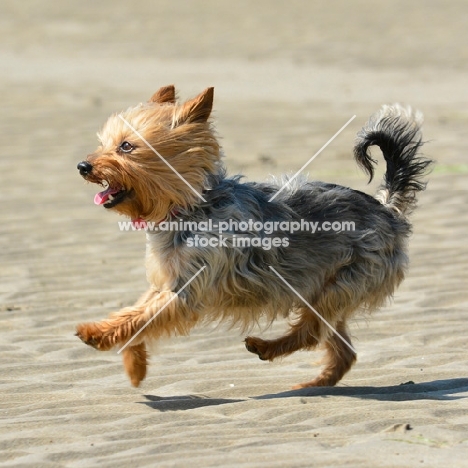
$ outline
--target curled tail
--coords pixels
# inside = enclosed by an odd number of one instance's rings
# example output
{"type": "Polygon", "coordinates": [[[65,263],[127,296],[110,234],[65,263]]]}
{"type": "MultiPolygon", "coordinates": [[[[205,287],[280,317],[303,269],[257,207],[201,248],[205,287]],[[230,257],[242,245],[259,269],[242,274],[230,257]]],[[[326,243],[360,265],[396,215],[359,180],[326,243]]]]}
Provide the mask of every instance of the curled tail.
{"type": "Polygon", "coordinates": [[[381,149],[386,162],[387,168],[382,185],[376,195],[377,200],[401,214],[409,213],[416,206],[416,193],[425,189],[426,183],[422,180],[432,162],[432,161],[417,154],[423,144],[420,131],[423,119],[421,112],[414,112],[409,108],[396,104],[383,106],[381,110],[372,116],[357,136],[354,152],[354,156],[358,163],[370,176],[369,183],[373,178],[375,161],[368,152],[369,147],[376,145],[381,149]]]}

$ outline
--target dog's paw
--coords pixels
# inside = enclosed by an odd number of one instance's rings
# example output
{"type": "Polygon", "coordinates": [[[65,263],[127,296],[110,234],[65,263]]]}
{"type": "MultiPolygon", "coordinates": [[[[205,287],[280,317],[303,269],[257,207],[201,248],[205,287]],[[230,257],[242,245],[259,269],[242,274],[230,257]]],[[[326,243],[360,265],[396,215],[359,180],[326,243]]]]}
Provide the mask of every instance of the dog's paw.
{"type": "Polygon", "coordinates": [[[256,337],[247,337],[245,340],[245,346],[248,351],[254,354],[257,354],[260,360],[268,360],[270,359],[267,354],[268,343],[266,341],[256,337]]]}
{"type": "Polygon", "coordinates": [[[122,353],[123,355],[123,361],[124,367],[134,387],[138,387],[141,381],[145,379],[147,370],[147,365],[148,355],[146,349],[145,342],[135,346],[129,346],[124,349],[122,353]]]}
{"type": "Polygon", "coordinates": [[[95,323],[85,323],[77,326],[75,336],[77,336],[86,344],[96,349],[104,351],[112,348],[112,346],[108,339],[105,339],[103,331],[99,325],[95,323]]]}
{"type": "Polygon", "coordinates": [[[313,381],[298,384],[293,386],[292,388],[293,390],[297,390],[312,387],[330,387],[334,386],[337,382],[337,379],[329,376],[323,376],[321,375],[312,380],[313,381]]]}

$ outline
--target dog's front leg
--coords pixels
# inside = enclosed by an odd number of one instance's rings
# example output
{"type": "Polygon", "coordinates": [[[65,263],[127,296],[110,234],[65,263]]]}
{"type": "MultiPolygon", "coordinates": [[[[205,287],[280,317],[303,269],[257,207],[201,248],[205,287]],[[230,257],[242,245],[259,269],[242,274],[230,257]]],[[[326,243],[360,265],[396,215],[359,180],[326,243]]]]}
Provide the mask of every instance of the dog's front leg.
{"type": "Polygon", "coordinates": [[[146,374],[147,355],[145,341],[165,335],[181,334],[186,335],[198,320],[198,314],[189,308],[184,300],[172,291],[160,291],[150,290],[132,307],[125,308],[118,312],[111,314],[109,318],[100,322],[86,323],[78,325],[76,335],[85,343],[99,350],[108,350],[118,346],[122,347],[123,360],[125,368],[134,386],[137,386],[146,374]]]}

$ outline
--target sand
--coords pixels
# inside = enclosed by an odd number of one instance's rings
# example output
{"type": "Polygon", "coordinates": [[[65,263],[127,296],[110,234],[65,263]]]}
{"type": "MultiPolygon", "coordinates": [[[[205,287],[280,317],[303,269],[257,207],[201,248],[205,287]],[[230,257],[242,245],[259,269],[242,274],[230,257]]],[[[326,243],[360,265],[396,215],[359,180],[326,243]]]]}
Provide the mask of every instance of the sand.
{"type": "MultiPolygon", "coordinates": [[[[357,467],[468,466],[467,263],[468,85],[468,6],[465,1],[393,2],[208,1],[60,2],[3,0],[0,22],[1,108],[0,199],[1,203],[0,258],[1,466],[66,467],[189,467],[280,467],[347,466],[357,467]],[[354,114],[356,119],[307,169],[309,176],[373,192],[352,159],[353,136],[382,103],[406,102],[425,113],[425,154],[438,161],[415,215],[410,250],[412,267],[390,306],[368,318],[359,317],[350,325],[359,361],[337,387],[291,391],[292,385],[314,377],[322,354],[301,352],[277,362],[265,364],[245,350],[239,331],[204,327],[185,337],[162,341],[153,354],[149,375],[140,388],[131,388],[116,352],[100,353],[83,345],[73,334],[76,323],[102,319],[110,312],[133,302],[146,287],[144,267],[144,234],[119,232],[118,216],[93,205],[94,187],[84,184],[75,167],[96,145],[95,134],[110,113],[145,100],[160,86],[175,83],[183,99],[215,85],[215,118],[230,174],[243,172],[248,180],[264,180],[270,175],[296,171],[354,114]]],[[[280,333],[286,324],[277,322],[268,334],[280,333]]]]}

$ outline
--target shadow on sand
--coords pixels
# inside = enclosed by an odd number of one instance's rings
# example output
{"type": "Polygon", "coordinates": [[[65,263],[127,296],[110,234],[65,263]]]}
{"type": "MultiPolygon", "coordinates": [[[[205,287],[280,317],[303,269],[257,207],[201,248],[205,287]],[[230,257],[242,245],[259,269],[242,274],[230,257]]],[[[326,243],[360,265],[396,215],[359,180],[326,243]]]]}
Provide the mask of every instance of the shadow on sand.
{"type": "Polygon", "coordinates": [[[462,395],[454,396],[459,393],[468,392],[468,378],[459,378],[455,379],[439,380],[419,383],[409,382],[393,386],[379,387],[368,386],[350,387],[329,387],[309,388],[294,390],[273,394],[267,394],[249,398],[231,399],[213,398],[201,395],[189,395],[162,397],[151,395],[144,395],[147,401],[141,403],[160,411],[172,411],[193,409],[202,407],[236,403],[251,400],[263,400],[299,397],[304,398],[340,396],[387,401],[432,400],[455,400],[467,397],[462,395]]]}

